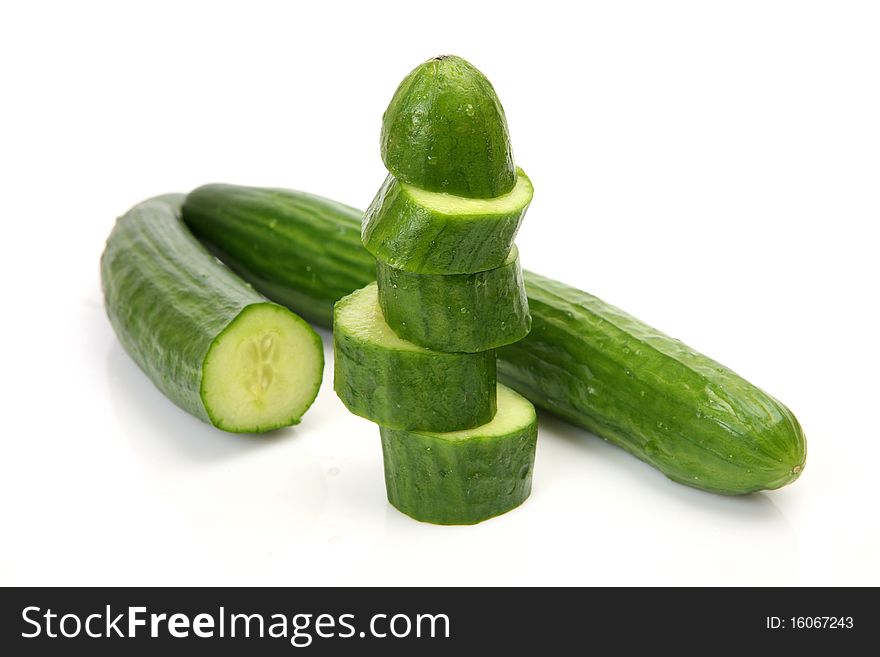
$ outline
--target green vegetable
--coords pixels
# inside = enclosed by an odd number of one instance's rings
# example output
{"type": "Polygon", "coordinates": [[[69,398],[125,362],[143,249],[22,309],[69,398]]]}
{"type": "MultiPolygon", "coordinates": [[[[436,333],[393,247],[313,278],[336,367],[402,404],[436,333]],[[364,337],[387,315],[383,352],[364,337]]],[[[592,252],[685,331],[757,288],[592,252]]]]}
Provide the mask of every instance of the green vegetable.
{"type": "Polygon", "coordinates": [[[450,431],[475,427],[490,421],[496,410],[496,366],[494,352],[473,354],[436,352],[420,347],[397,336],[384,321],[378,302],[376,284],[372,283],[336,303],[334,322],[334,345],[335,361],[334,388],[341,400],[352,413],[391,428],[436,431],[450,431]]]}
{"type": "Polygon", "coordinates": [[[445,433],[412,432],[381,428],[386,487],[389,501],[402,512],[418,520],[438,524],[473,524],[504,513],[520,505],[530,495],[537,433],[537,421],[534,407],[525,399],[508,388],[498,385],[498,412],[490,422],[474,429],[445,433]]]}
{"type": "Polygon", "coordinates": [[[429,60],[412,71],[398,87],[383,117],[381,139],[382,157],[387,169],[400,180],[426,190],[476,198],[488,198],[505,194],[512,189],[516,180],[516,174],[505,115],[494,89],[485,76],[468,62],[456,56],[441,56],[429,60]]]}
{"type": "Polygon", "coordinates": [[[530,318],[518,253],[514,245],[502,267],[472,274],[448,275],[417,274],[403,271],[377,261],[377,272],[379,299],[386,322],[399,336],[422,346],[440,351],[479,352],[515,342],[527,335],[530,325],[530,318]]]}
{"type": "Polygon", "coordinates": [[[795,417],[786,407],[727,368],[593,296],[557,282],[532,274],[526,282],[533,322],[529,338],[500,350],[499,375],[503,380],[542,407],[609,440],[661,470],[674,481],[720,493],[737,494],[781,487],[797,478],[804,466],[806,451],[804,435],[795,417]]]}
{"type": "Polygon", "coordinates": [[[533,187],[527,176],[520,169],[516,185],[508,194],[490,199],[476,199],[425,191],[389,176],[364,216],[362,235],[364,246],[379,259],[396,268],[419,273],[448,274],[472,273],[501,266],[512,248],[515,236],[533,196],[533,187]]]}
{"type": "Polygon", "coordinates": [[[226,431],[256,433],[298,423],[317,395],[322,378],[323,352],[320,338],[307,323],[286,308],[269,302],[217,261],[188,231],[179,217],[183,195],[169,195],[142,202],[119,219],[109,237],[101,261],[101,276],[107,314],[123,347],[160,390],[177,405],[197,417],[226,431]]]}
{"type": "MultiPolygon", "coordinates": [[[[526,271],[524,276],[532,321],[531,331],[524,340],[499,350],[499,378],[537,405],[620,446],[663,471],[668,477],[694,487],[729,494],[777,488],[797,479],[804,466],[806,449],[804,435],[792,412],[781,403],[727,369],[588,293],[526,271]]],[[[348,240],[328,238],[317,251],[312,240],[292,239],[284,245],[301,263],[311,263],[315,269],[326,266],[328,259],[343,262],[358,260],[363,264],[361,285],[369,282],[374,259],[366,250],[352,248],[348,240]]],[[[332,235],[334,227],[344,236],[357,222],[348,213],[323,213],[320,220],[328,224],[323,234],[332,235]]],[[[285,221],[283,214],[267,211],[262,217],[262,222],[285,221]]],[[[305,290],[317,299],[325,288],[307,285],[305,290]]],[[[326,295],[321,303],[326,312],[337,299],[326,295]]],[[[238,248],[245,252],[255,247],[241,243],[238,248]]]]}
{"type": "Polygon", "coordinates": [[[300,192],[214,184],[200,187],[187,195],[183,208],[183,218],[193,233],[232,269],[268,297],[291,308],[310,320],[328,326],[332,319],[332,305],[326,299],[337,300],[375,278],[374,260],[364,257],[360,236],[362,212],[328,199],[300,192]],[[302,260],[290,247],[293,243],[307,249],[308,257],[302,260]]]}

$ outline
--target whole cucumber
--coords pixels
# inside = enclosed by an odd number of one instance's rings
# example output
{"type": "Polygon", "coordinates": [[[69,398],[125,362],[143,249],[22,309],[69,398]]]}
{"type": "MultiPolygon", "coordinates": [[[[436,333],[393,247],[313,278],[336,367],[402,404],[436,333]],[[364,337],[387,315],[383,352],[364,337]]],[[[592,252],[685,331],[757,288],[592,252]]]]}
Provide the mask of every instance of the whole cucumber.
{"type": "MultiPolygon", "coordinates": [[[[797,479],[805,464],[806,444],[801,426],[786,406],[730,370],[588,293],[527,271],[524,275],[532,321],[531,333],[519,343],[499,349],[498,379],[549,412],[599,435],[661,470],[671,479],[701,489],[732,495],[778,488],[797,479]]],[[[319,213],[302,208],[309,198],[290,191],[299,201],[288,205],[273,191],[225,186],[214,186],[194,191],[184,204],[184,219],[200,213],[200,234],[210,242],[225,244],[217,253],[224,261],[254,260],[260,251],[282,245],[300,265],[322,272],[320,281],[288,276],[283,268],[275,268],[270,261],[241,274],[256,284],[270,282],[261,288],[286,291],[277,299],[300,312],[298,297],[306,298],[318,321],[327,327],[339,287],[350,285],[349,293],[374,279],[375,263],[371,254],[350,239],[359,229],[359,218],[347,211],[334,211],[327,200],[313,201],[319,213]],[[220,239],[234,218],[245,189],[249,198],[250,226],[247,239],[220,239]],[[346,277],[333,276],[341,268],[346,277]]]]}

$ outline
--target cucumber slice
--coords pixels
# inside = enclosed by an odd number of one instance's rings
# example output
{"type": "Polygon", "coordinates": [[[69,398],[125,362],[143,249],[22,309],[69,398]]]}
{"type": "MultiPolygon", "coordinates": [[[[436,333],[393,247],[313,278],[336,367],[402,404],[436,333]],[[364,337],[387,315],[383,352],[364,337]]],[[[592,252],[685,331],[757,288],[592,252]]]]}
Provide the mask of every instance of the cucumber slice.
{"type": "Polygon", "coordinates": [[[502,266],[512,247],[516,234],[533,196],[533,187],[528,177],[519,168],[517,181],[510,193],[491,199],[474,199],[427,191],[402,182],[390,174],[365,214],[362,232],[363,245],[377,258],[396,268],[417,273],[450,274],[472,273],[502,266]]]}
{"type": "Polygon", "coordinates": [[[528,400],[500,384],[497,390],[498,411],[492,421],[475,429],[444,433],[402,431],[380,426],[382,442],[386,489],[389,502],[399,510],[417,520],[437,524],[473,524],[504,513],[522,504],[530,493],[537,435],[537,421],[534,407],[528,400]]]}
{"type": "Polygon", "coordinates": [[[133,208],[116,222],[101,259],[101,276],[107,314],[124,349],[167,397],[189,413],[224,430],[234,432],[258,433],[297,423],[318,394],[323,372],[323,350],[320,338],[306,322],[284,307],[269,302],[226,268],[195,239],[181,221],[182,194],[153,198],[133,208]]]}
{"type": "Polygon", "coordinates": [[[401,180],[423,189],[475,198],[495,197],[509,192],[515,184],[516,174],[505,115],[494,89],[486,77],[466,60],[455,56],[440,56],[423,63],[411,72],[400,84],[383,116],[381,139],[382,157],[387,169],[401,180]]]}
{"type": "Polygon", "coordinates": [[[491,420],[496,411],[496,370],[494,351],[470,354],[431,351],[398,337],[384,321],[378,301],[376,284],[372,283],[336,303],[334,316],[335,392],[351,412],[379,424],[397,429],[419,429],[433,431],[450,431],[478,426],[491,420]]]}
{"type": "Polygon", "coordinates": [[[380,305],[388,325],[401,337],[422,346],[441,351],[466,352],[479,352],[516,342],[528,334],[531,322],[517,246],[513,246],[502,267],[472,274],[442,275],[413,273],[394,268],[377,260],[377,279],[380,305]]]}

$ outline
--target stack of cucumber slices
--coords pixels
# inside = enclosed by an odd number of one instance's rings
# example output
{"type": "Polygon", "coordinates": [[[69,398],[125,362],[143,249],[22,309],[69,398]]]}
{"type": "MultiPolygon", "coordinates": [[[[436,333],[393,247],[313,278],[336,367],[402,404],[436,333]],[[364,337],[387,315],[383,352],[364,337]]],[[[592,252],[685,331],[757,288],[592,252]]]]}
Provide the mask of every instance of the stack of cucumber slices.
{"type": "Polygon", "coordinates": [[[522,396],[496,382],[496,348],[517,342],[528,334],[531,321],[515,237],[533,195],[531,181],[514,165],[504,112],[492,86],[481,72],[460,57],[444,56],[429,60],[411,72],[399,86],[383,118],[382,155],[389,175],[363,218],[362,241],[377,260],[376,281],[338,301],[334,313],[335,390],[349,410],[380,425],[388,499],[396,508],[416,519],[437,524],[473,524],[518,507],[530,495],[537,431],[535,408],[522,396]]]}

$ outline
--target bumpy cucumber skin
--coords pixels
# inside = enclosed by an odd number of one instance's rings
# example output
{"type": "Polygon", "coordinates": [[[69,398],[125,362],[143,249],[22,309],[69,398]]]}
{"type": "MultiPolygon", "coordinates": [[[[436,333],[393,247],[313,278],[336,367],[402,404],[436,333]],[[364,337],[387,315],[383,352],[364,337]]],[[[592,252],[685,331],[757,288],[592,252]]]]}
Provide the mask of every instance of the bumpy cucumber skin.
{"type": "Polygon", "coordinates": [[[479,426],[491,420],[496,411],[496,363],[494,351],[472,354],[436,352],[422,349],[406,350],[391,348],[353,334],[339,319],[339,308],[360,291],[338,301],[334,327],[334,389],[347,408],[354,414],[390,428],[447,432],[479,426]]]}
{"type": "Polygon", "coordinates": [[[558,282],[531,274],[525,279],[534,324],[527,339],[499,350],[499,378],[541,407],[616,444],[655,467],[674,481],[718,493],[739,494],[778,488],[796,479],[804,467],[806,452],[805,436],[790,409],[725,367],[591,295],[558,282]]]}
{"type": "Polygon", "coordinates": [[[507,193],[516,182],[516,173],[505,114],[494,88],[482,73],[462,58],[454,56],[441,56],[425,62],[411,72],[400,84],[383,116],[381,136],[381,152],[386,168],[399,179],[423,189],[473,198],[489,198],[507,193]]]}
{"type": "Polygon", "coordinates": [[[380,428],[387,496],[390,503],[402,512],[419,521],[445,525],[469,525],[503,514],[521,505],[530,496],[537,434],[537,421],[534,417],[532,422],[516,431],[500,436],[475,436],[466,440],[448,441],[442,435],[380,428]]]}
{"type": "MultiPolygon", "coordinates": [[[[473,273],[501,266],[509,253],[528,207],[528,203],[515,211],[492,215],[457,216],[443,214],[422,206],[409,195],[406,188],[393,175],[389,175],[364,216],[362,232],[363,245],[377,258],[396,268],[416,273],[437,274],[450,274],[473,273]]],[[[531,184],[521,169],[519,175],[523,177],[531,190],[531,184]]]]}
{"type": "MultiPolygon", "coordinates": [[[[184,195],[171,194],[150,199],[136,206],[116,221],[101,259],[101,277],[107,315],[124,349],[164,395],[185,411],[225,431],[240,432],[235,428],[220,426],[202,399],[202,367],[214,341],[249,307],[271,303],[213,257],[186,228],[180,217],[184,195]]],[[[247,432],[259,433],[298,423],[300,415],[277,424],[248,428],[247,432]]],[[[320,349],[320,337],[312,332],[317,341],[316,348],[320,349]]],[[[315,384],[315,396],[320,384],[315,384]]],[[[305,322],[291,313],[297,321],[305,322]]]]}
{"type": "MultiPolygon", "coordinates": [[[[635,388],[637,379],[626,375],[626,369],[640,377],[651,374],[644,359],[627,343],[628,354],[618,348],[627,341],[627,325],[642,336],[662,334],[631,316],[609,335],[612,325],[602,319],[622,313],[613,306],[585,292],[525,270],[524,276],[533,328],[523,341],[499,349],[499,379],[545,410],[618,445],[666,473],[671,479],[702,489],[730,495],[780,487],[795,480],[804,467],[806,449],[804,433],[793,414],[785,406],[726,369],[723,377],[732,415],[742,415],[748,422],[726,426],[722,420],[705,416],[708,397],[705,384],[692,391],[674,382],[672,373],[689,367],[663,351],[656,351],[652,363],[663,376],[656,379],[661,391],[650,394],[655,403],[647,404],[649,388],[635,388]],[[591,375],[596,367],[617,361],[608,383],[612,390],[620,388],[621,407],[596,399],[589,389],[598,390],[591,375]],[[675,430],[668,424],[673,413],[677,417],[675,430]],[[763,455],[765,451],[783,456],[779,459],[763,455]],[[724,451],[728,445],[736,445],[738,452],[724,451]],[[755,401],[768,409],[765,415],[756,406],[755,401]],[[724,460],[723,454],[734,454],[734,460],[724,460]],[[667,396],[670,404],[658,403],[667,396]],[[626,422],[628,416],[639,420],[626,422]]],[[[310,241],[292,241],[285,246],[302,261],[317,267],[327,258],[360,259],[365,273],[352,290],[373,280],[375,260],[365,249],[350,248],[345,240],[313,253],[310,241]]],[[[354,226],[354,220],[345,213],[327,214],[321,217],[333,226],[354,226]]],[[[327,295],[320,302],[326,313],[337,299],[327,295]]],[[[722,379],[709,377],[716,390],[722,379]]],[[[692,370],[687,379],[699,378],[698,370],[692,370]]],[[[268,223],[275,217],[267,213],[262,219],[268,223]]]]}
{"type": "Polygon", "coordinates": [[[327,326],[332,320],[332,304],[325,303],[328,298],[339,299],[375,277],[373,260],[362,257],[360,230],[362,212],[326,198],[295,191],[213,184],[197,188],[187,196],[183,206],[183,218],[193,233],[232,269],[268,297],[291,308],[311,321],[327,326]],[[302,259],[289,247],[294,243],[309,257],[302,259]]]}
{"type": "Polygon", "coordinates": [[[430,349],[451,352],[479,352],[516,342],[528,334],[531,322],[518,252],[515,247],[502,267],[473,274],[445,275],[417,274],[396,269],[378,260],[376,271],[380,303],[387,323],[400,337],[430,349]]]}

